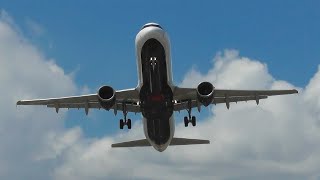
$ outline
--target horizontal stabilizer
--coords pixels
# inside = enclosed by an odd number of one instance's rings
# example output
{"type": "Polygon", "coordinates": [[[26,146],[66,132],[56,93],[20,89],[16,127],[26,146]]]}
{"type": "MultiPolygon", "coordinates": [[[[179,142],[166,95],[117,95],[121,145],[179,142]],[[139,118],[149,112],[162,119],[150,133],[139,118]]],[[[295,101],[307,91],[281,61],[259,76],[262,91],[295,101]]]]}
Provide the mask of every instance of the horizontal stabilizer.
{"type": "MultiPolygon", "coordinates": [[[[179,145],[184,145],[201,144],[210,144],[210,141],[208,140],[195,139],[177,138],[173,138],[170,144],[170,146],[179,145]]],[[[151,146],[147,139],[140,139],[142,140],[137,140],[113,144],[110,146],[114,148],[119,147],[140,147],[151,146]]]]}
{"type": "Polygon", "coordinates": [[[147,139],[140,139],[142,140],[138,140],[132,141],[124,142],[113,144],[112,143],[111,147],[136,147],[151,146],[147,139]]]}
{"type": "Polygon", "coordinates": [[[170,146],[177,145],[185,145],[200,144],[210,144],[210,141],[208,140],[195,139],[179,138],[173,138],[170,144],[170,146]]]}

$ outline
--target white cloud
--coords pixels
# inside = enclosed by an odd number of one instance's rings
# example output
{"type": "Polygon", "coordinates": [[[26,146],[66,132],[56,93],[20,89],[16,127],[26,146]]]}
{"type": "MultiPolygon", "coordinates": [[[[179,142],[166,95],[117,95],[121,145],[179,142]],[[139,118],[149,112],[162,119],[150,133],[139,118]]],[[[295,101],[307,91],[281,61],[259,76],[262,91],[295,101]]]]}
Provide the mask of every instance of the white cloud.
{"type": "MultiPolygon", "coordinates": [[[[56,169],[55,179],[101,179],[108,177],[122,179],[129,178],[138,179],[142,178],[147,179],[180,179],[184,178],[193,179],[313,179],[320,179],[320,119],[319,115],[320,89],[318,85],[320,80],[320,69],[304,90],[299,88],[300,94],[296,95],[272,97],[262,101],[258,107],[254,102],[232,104],[230,110],[226,109],[225,105],[218,105],[212,108],[212,116],[208,117],[194,128],[184,128],[179,119],[176,135],[178,137],[209,138],[212,144],[200,146],[170,147],[163,153],[159,153],[150,148],[124,149],[109,149],[112,142],[119,141],[117,137],[107,137],[90,142],[82,143],[76,147],[78,153],[72,153],[62,165],[56,169]]],[[[295,87],[288,82],[276,80],[269,73],[266,65],[257,60],[252,60],[248,58],[239,56],[238,52],[234,50],[227,50],[223,53],[218,53],[214,60],[212,69],[206,73],[202,74],[193,69],[188,73],[183,81],[181,86],[195,86],[200,82],[206,80],[212,82],[217,88],[264,89],[290,89],[295,87]]],[[[127,136],[127,139],[135,139],[143,137],[141,124],[139,124],[129,133],[124,133],[119,136],[127,136]]]]}
{"type": "MultiPolygon", "coordinates": [[[[98,139],[85,137],[80,128],[65,129],[61,120],[63,115],[56,115],[54,111],[36,107],[19,107],[16,111],[15,104],[17,99],[57,96],[72,94],[79,91],[72,79],[71,75],[66,75],[63,70],[51,59],[46,58],[38,49],[27,41],[19,32],[11,18],[3,11],[0,20],[0,91],[2,95],[0,102],[0,175],[1,179],[84,179],[180,179],[184,178],[191,179],[320,179],[320,68],[305,88],[299,88],[299,95],[272,97],[262,101],[258,107],[254,102],[232,104],[230,110],[225,109],[225,105],[218,105],[211,108],[212,114],[195,127],[183,128],[181,120],[177,119],[176,137],[207,138],[211,140],[211,145],[170,147],[165,151],[160,153],[151,148],[115,149],[109,148],[112,143],[124,140],[144,138],[141,122],[136,122],[131,131],[98,139]]],[[[263,89],[270,89],[295,88],[291,83],[277,80],[269,74],[267,66],[260,61],[240,56],[237,50],[227,50],[222,53],[218,53],[213,62],[212,68],[207,73],[201,73],[193,69],[188,73],[183,81],[182,86],[195,86],[200,82],[206,80],[211,82],[218,88],[263,89]]]]}
{"type": "Polygon", "coordinates": [[[17,100],[27,98],[49,97],[66,95],[75,93],[77,89],[71,77],[65,74],[63,70],[51,59],[46,58],[39,50],[24,38],[8,14],[2,10],[0,17],[0,88],[1,95],[0,102],[0,112],[1,116],[0,123],[0,175],[1,179],[46,179],[50,174],[51,169],[53,166],[52,162],[40,161],[36,158],[43,148],[45,142],[43,141],[48,132],[52,131],[57,132],[63,130],[63,113],[57,116],[52,110],[36,107],[20,107],[16,108],[15,104],[17,100]]]}
{"type": "Polygon", "coordinates": [[[234,50],[226,50],[226,53],[222,54],[223,53],[219,52],[214,59],[214,66],[204,75],[194,69],[188,72],[181,85],[182,86],[190,87],[191,86],[196,87],[200,82],[205,81],[209,81],[213,82],[215,87],[232,88],[249,89],[260,88],[264,88],[268,87],[273,80],[271,75],[267,71],[267,65],[262,63],[258,61],[252,60],[246,57],[240,57],[238,51],[234,50]],[[243,82],[246,81],[246,83],[243,82]]]}

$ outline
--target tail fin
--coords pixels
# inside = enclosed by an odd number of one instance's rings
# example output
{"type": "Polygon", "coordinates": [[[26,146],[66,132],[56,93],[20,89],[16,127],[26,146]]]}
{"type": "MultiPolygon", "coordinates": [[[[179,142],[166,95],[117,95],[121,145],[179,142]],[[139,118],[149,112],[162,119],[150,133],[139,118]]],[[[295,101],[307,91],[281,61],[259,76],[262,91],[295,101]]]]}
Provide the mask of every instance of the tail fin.
{"type": "MultiPolygon", "coordinates": [[[[180,145],[184,145],[201,144],[210,144],[210,141],[208,140],[195,139],[177,138],[173,138],[170,144],[170,146],[180,145]]],[[[151,146],[147,139],[140,139],[142,140],[137,140],[113,144],[110,146],[114,148],[121,147],[140,147],[151,146]]]]}

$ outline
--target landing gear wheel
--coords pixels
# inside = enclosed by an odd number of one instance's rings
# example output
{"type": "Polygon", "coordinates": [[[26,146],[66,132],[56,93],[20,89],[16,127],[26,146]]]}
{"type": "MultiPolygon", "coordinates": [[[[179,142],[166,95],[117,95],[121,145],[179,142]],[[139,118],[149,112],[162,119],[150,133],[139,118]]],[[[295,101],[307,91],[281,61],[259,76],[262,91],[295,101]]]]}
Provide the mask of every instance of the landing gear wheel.
{"type": "Polygon", "coordinates": [[[127,125],[128,129],[131,129],[131,119],[128,119],[127,121],[127,125]]]}
{"type": "Polygon", "coordinates": [[[184,123],[185,127],[189,127],[188,126],[189,121],[187,117],[184,117],[184,123]]]}
{"type": "Polygon", "coordinates": [[[192,116],[191,122],[193,126],[196,126],[196,117],[194,116],[192,116]]]}
{"type": "Polygon", "coordinates": [[[124,125],[124,123],[123,119],[120,119],[120,129],[123,129],[124,125]]]}

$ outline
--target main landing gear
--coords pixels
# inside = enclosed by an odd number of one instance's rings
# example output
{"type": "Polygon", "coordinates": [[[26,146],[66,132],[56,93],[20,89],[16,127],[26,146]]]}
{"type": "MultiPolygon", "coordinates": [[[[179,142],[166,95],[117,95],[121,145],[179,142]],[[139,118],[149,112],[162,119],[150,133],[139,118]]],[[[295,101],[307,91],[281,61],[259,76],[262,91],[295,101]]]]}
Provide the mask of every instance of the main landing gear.
{"type": "Polygon", "coordinates": [[[189,122],[190,124],[191,122],[192,126],[196,126],[196,118],[195,116],[191,116],[191,109],[192,109],[191,105],[191,101],[189,99],[188,104],[188,110],[187,108],[188,114],[188,118],[186,115],[184,118],[184,123],[185,127],[188,127],[189,122]]]}
{"type": "Polygon", "coordinates": [[[127,104],[123,103],[123,111],[124,119],[120,119],[120,124],[119,122],[120,128],[121,129],[123,129],[124,126],[127,125],[128,129],[131,129],[131,119],[127,119],[127,113],[128,113],[126,109],[126,105],[127,104]]]}
{"type": "Polygon", "coordinates": [[[124,119],[120,119],[120,129],[123,129],[126,124],[129,130],[130,128],[131,130],[131,119],[126,119],[128,120],[124,119]]]}

